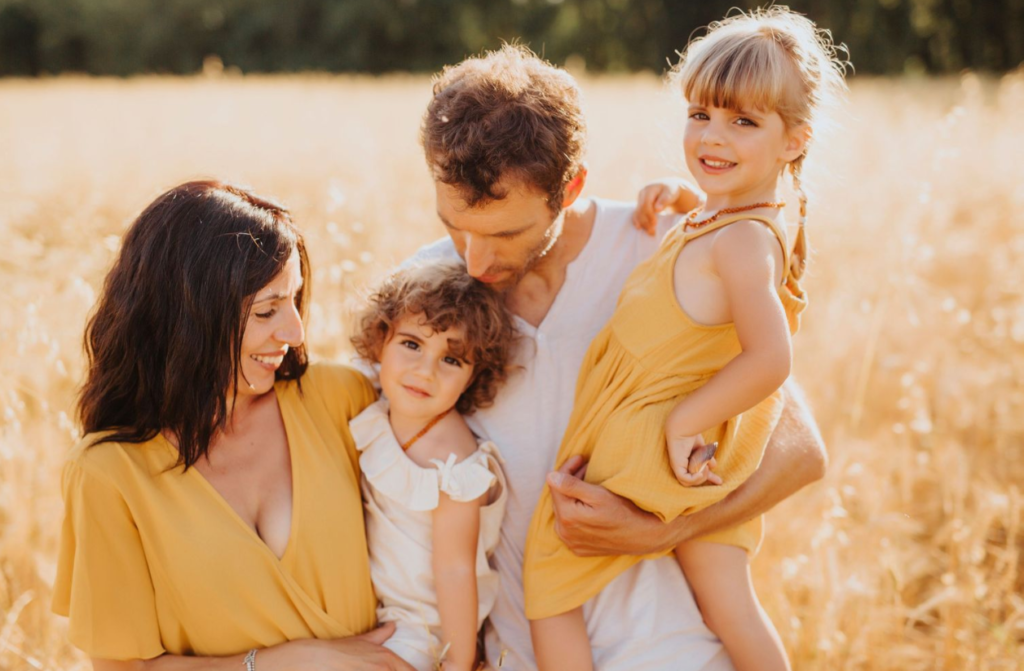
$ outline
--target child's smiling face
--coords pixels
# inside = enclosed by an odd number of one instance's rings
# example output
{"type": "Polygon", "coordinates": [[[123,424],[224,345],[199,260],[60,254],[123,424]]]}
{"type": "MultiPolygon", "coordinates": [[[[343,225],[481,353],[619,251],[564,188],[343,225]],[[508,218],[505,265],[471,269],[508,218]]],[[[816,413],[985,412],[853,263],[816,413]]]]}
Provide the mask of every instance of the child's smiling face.
{"type": "Polygon", "coordinates": [[[392,333],[382,349],[380,357],[380,382],[383,393],[388,399],[392,413],[398,413],[407,418],[417,418],[427,421],[453,407],[472,379],[474,365],[463,358],[461,345],[464,341],[464,330],[460,325],[441,332],[435,331],[424,324],[421,315],[405,315],[393,325],[392,333]]]}
{"type": "Polygon", "coordinates": [[[684,136],[684,151],[688,169],[708,197],[708,210],[750,204],[756,201],[774,199],[779,175],[787,163],[799,157],[804,149],[807,133],[804,127],[788,130],[779,114],[775,111],[739,110],[693,104],[689,106],[684,136]]]}

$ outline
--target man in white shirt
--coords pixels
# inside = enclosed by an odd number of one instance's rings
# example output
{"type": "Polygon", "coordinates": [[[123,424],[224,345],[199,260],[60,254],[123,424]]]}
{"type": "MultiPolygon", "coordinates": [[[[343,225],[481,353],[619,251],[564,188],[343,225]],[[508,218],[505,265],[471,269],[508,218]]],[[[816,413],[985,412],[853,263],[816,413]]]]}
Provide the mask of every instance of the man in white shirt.
{"type": "MultiPolygon", "coordinates": [[[[748,521],[824,474],[824,446],[804,403],[790,391],[786,412],[755,475],[719,504],[667,524],[598,486],[583,482],[580,461],[572,460],[558,473],[549,474],[571,413],[578,370],[588,345],[613,312],[620,289],[635,266],[653,253],[663,235],[678,219],[678,215],[659,216],[653,237],[631,225],[635,205],[601,200],[577,201],[587,175],[582,162],[585,134],[577,86],[569,74],[542,61],[522,47],[508,47],[445,69],[434,82],[434,95],[423,121],[423,145],[436,183],[437,211],[450,236],[420,250],[410,261],[462,256],[471,275],[505,293],[523,337],[518,356],[519,369],[499,393],[494,405],[469,417],[471,427],[482,437],[495,441],[503,453],[509,488],[508,510],[494,559],[503,587],[486,629],[487,659],[492,668],[523,671],[536,668],[524,608],[521,570],[528,525],[546,479],[554,492],[559,535],[577,554],[648,554],[748,521]]],[[[676,560],[670,556],[637,564],[584,606],[596,670],[617,671],[640,668],[658,671],[707,671],[733,668],[719,641],[705,626],[676,560]]]]}

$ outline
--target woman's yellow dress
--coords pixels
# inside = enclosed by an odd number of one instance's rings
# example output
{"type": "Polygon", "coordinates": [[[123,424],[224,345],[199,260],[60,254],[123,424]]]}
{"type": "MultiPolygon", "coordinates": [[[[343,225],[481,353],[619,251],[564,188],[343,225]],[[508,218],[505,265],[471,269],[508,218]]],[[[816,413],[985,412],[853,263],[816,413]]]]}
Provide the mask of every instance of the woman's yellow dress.
{"type": "MultiPolygon", "coordinates": [[[[788,276],[789,254],[785,235],[774,220],[748,215],[730,216],[687,234],[681,224],[669,232],[654,256],[636,268],[627,281],[612,318],[590,345],[578,378],[574,409],[556,460],[556,468],[576,454],[589,458],[585,481],[601,485],[666,521],[700,510],[724,498],[754,472],[782,409],[779,391],[750,410],[702,434],[706,442],[719,441],[716,472],[724,479],[721,486],[683,487],[672,474],[666,451],[664,427],[667,415],[678,402],[697,389],[742,351],[733,323],[709,326],[696,323],[681,309],[674,293],[673,273],[676,258],[687,242],[744,218],[764,222],[782,242],[787,277],[778,291],[793,334],[806,301],[796,280],[788,276]]],[[[582,605],[643,557],[631,556],[577,557],[556,536],[551,492],[546,485],[531,523],[523,568],[527,618],[538,619],[554,616],[582,605]]],[[[701,539],[756,550],[761,538],[761,519],[701,539]]]]}
{"type": "Polygon", "coordinates": [[[175,467],[178,451],[161,436],[143,444],[103,443],[87,448],[94,436],[87,436],[74,448],[65,466],[62,480],[65,510],[52,610],[70,617],[69,641],[92,657],[120,660],[153,658],[162,654],[227,656],[296,639],[344,637],[364,632],[374,627],[376,600],[372,589],[364,528],[357,452],[347,424],[375,399],[375,392],[363,375],[344,366],[310,365],[300,383],[280,381],[274,386],[289,442],[293,485],[291,536],[280,560],[195,468],[175,467]]]}

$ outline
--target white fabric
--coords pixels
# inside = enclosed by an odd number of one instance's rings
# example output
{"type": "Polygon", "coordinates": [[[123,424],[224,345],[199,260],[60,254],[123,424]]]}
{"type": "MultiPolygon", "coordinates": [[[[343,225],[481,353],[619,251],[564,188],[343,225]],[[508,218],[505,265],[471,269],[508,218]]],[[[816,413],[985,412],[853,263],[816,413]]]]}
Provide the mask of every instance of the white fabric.
{"type": "MultiPolygon", "coordinates": [[[[597,212],[592,234],[579,256],[568,266],[565,282],[539,329],[518,318],[517,324],[524,337],[517,359],[522,366],[500,390],[493,406],[478,411],[466,419],[476,435],[502,445],[509,495],[507,512],[493,562],[501,578],[501,589],[486,626],[487,661],[494,668],[504,652],[502,671],[528,671],[536,668],[524,607],[521,573],[526,534],[547,473],[551,469],[572,410],[578,371],[590,342],[611,315],[624,282],[635,266],[652,255],[667,230],[679,220],[678,216],[661,216],[656,238],[635,230],[630,221],[635,204],[596,200],[597,212]]],[[[648,671],[719,671],[733,668],[719,640],[706,628],[688,586],[673,556],[640,563],[620,576],[584,607],[597,671],[626,671],[642,668],[648,671]]],[[[419,250],[406,264],[458,256],[450,239],[445,238],[419,250]]]]}
{"type": "Polygon", "coordinates": [[[496,546],[507,497],[507,489],[500,465],[501,456],[493,442],[481,441],[476,452],[457,464],[454,453],[445,460],[432,460],[430,468],[421,467],[406,455],[393,434],[388,418],[388,401],[382,398],[367,408],[349,424],[359,452],[371,574],[376,595],[381,603],[376,612],[379,622],[396,622],[396,632],[384,645],[421,671],[433,671],[435,662],[441,651],[441,625],[432,568],[432,511],[437,508],[441,491],[457,501],[470,501],[486,494],[497,484],[486,504],[482,506],[477,557],[478,623],[482,623],[491,610],[499,590],[499,576],[486,559],[496,546]]]}

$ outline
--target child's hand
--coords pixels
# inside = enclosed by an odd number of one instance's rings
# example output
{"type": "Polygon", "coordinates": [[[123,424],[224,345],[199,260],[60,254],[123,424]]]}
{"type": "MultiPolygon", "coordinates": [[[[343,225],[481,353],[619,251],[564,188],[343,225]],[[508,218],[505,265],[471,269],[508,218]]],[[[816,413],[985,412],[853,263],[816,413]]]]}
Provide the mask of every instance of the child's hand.
{"type": "Polygon", "coordinates": [[[713,456],[717,447],[717,443],[706,445],[701,435],[674,437],[670,435],[667,438],[667,447],[669,459],[673,472],[680,483],[685,486],[697,486],[705,484],[721,485],[722,478],[713,472],[717,463],[713,456]]]}
{"type": "Polygon", "coordinates": [[[670,207],[677,212],[682,213],[687,212],[698,206],[701,200],[696,189],[684,179],[670,178],[646,185],[638,194],[637,207],[633,216],[633,225],[651,235],[655,235],[658,214],[670,207]]]}

